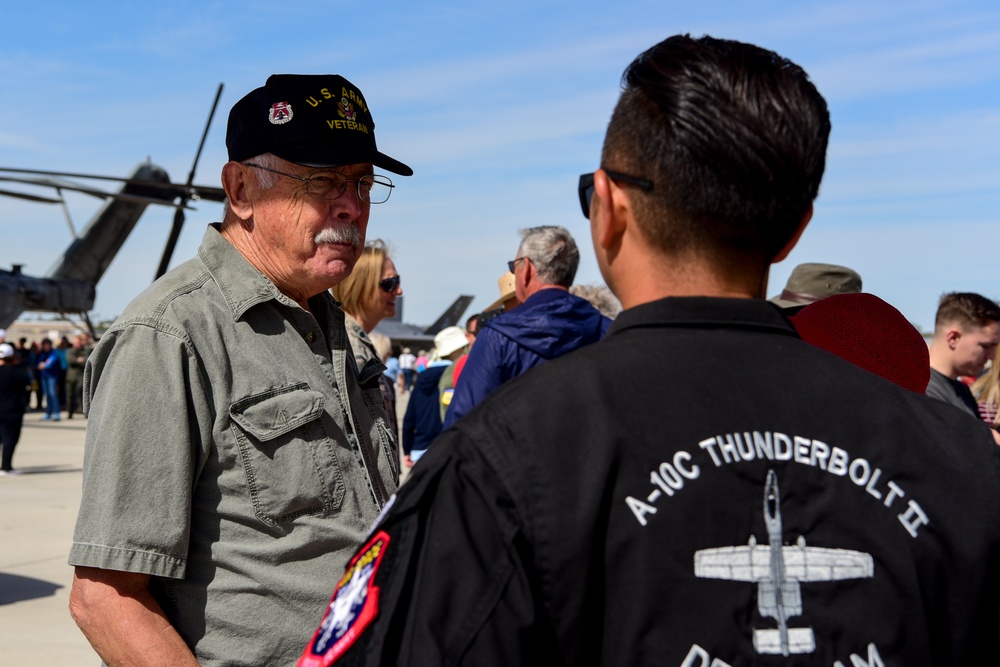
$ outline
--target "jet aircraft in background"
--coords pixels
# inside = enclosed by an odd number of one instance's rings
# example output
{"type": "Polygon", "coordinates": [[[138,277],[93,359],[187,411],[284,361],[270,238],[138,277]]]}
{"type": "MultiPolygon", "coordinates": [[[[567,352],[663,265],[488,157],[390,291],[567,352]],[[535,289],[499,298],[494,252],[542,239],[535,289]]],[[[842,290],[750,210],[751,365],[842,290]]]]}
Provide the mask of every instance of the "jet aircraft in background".
{"type": "Polygon", "coordinates": [[[430,350],[434,347],[434,336],[443,329],[457,324],[475,296],[461,295],[441,314],[433,324],[423,327],[402,322],[403,302],[403,296],[398,297],[395,317],[388,319],[383,319],[373,330],[390,337],[394,348],[410,347],[415,350],[419,349],[430,350]]]}

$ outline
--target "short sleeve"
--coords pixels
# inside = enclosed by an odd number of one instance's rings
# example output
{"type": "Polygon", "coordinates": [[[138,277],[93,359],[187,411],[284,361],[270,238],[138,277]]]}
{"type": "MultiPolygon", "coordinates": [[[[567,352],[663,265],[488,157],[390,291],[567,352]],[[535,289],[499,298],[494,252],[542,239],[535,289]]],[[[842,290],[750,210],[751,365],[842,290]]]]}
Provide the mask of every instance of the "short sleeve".
{"type": "Polygon", "coordinates": [[[88,424],[84,462],[82,499],[69,558],[69,564],[174,578],[184,577],[191,524],[192,488],[205,443],[209,441],[211,417],[203,380],[185,337],[143,325],[132,325],[106,335],[86,363],[84,387],[88,424]]]}

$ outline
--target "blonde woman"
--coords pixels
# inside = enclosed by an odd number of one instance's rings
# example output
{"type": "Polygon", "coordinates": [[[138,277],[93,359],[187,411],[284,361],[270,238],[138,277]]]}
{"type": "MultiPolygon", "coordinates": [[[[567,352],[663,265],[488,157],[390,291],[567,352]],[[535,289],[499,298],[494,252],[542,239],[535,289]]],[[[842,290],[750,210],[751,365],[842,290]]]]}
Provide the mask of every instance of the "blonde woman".
{"type": "Polygon", "coordinates": [[[977,400],[980,417],[995,429],[1000,425],[1000,414],[997,413],[1000,406],[1000,363],[994,358],[989,369],[974,382],[971,388],[973,395],[977,400]]]}
{"type": "Polygon", "coordinates": [[[370,359],[378,357],[368,335],[383,318],[395,316],[396,298],[404,293],[400,286],[400,278],[384,241],[377,239],[368,243],[350,275],[331,290],[348,317],[347,326],[353,349],[360,369],[370,359]]]}
{"type": "MultiPolygon", "coordinates": [[[[331,290],[346,315],[346,328],[359,371],[372,359],[381,361],[372,340],[368,335],[383,318],[395,316],[396,300],[403,293],[400,283],[400,277],[390,256],[387,245],[384,241],[377,239],[368,243],[350,275],[331,290]]],[[[395,411],[395,393],[391,382],[383,375],[382,386],[389,422],[396,434],[398,433],[395,411]]]]}

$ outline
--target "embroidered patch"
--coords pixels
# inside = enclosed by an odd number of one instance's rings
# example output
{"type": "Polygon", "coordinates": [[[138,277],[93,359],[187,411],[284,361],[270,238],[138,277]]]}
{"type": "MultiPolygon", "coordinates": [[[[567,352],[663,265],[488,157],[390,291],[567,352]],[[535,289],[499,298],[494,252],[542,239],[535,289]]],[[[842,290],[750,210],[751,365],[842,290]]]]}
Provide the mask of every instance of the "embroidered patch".
{"type": "Polygon", "coordinates": [[[347,121],[357,121],[357,113],[353,105],[348,101],[346,97],[342,97],[338,106],[338,114],[347,121]]]}
{"type": "Polygon", "coordinates": [[[286,101],[273,104],[269,112],[269,119],[270,123],[278,125],[284,124],[290,121],[294,115],[290,104],[286,101]]]}
{"type": "Polygon", "coordinates": [[[389,535],[380,530],[353,559],[335,589],[323,621],[297,663],[298,667],[326,667],[341,657],[356,641],[378,613],[379,588],[374,585],[374,578],[390,539],[389,535]]]}
{"type": "Polygon", "coordinates": [[[785,545],[777,473],[773,469],[768,471],[763,497],[763,516],[768,535],[768,545],[759,544],[752,533],[746,545],[709,548],[696,551],[694,555],[695,576],[699,577],[756,583],[758,587],[757,605],[761,618],[775,618],[778,628],[754,628],[753,644],[757,654],[789,656],[816,652],[815,634],[812,627],[793,627],[788,623],[791,618],[803,615],[802,583],[821,582],[874,577],[874,559],[869,553],[846,549],[808,546],[801,534],[795,546],[785,545]]]}

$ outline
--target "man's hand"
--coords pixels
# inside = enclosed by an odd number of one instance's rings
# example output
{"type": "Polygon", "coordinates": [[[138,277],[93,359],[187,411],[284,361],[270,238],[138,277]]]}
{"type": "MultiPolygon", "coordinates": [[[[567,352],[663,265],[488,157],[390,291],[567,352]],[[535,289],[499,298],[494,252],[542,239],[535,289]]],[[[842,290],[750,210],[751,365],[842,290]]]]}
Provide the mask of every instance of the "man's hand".
{"type": "Polygon", "coordinates": [[[197,667],[198,663],[191,651],[180,636],[167,620],[163,612],[148,590],[150,575],[77,566],[70,596],[70,613],[93,647],[107,665],[197,667]]]}

